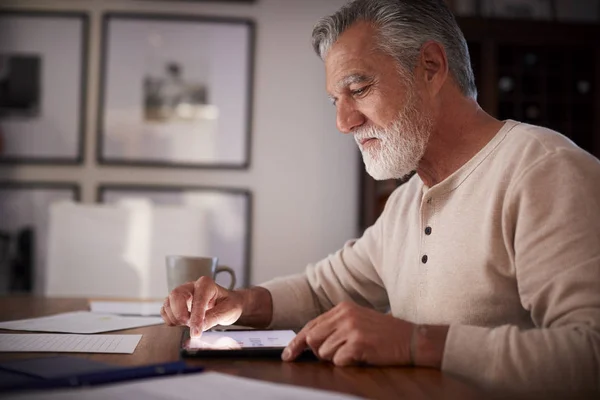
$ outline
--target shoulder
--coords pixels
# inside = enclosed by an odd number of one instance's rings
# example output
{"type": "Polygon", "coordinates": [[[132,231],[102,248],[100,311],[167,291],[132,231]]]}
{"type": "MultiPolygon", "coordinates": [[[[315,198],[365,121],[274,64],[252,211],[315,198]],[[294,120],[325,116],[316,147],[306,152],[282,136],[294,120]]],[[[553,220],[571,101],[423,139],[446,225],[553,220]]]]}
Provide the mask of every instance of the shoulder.
{"type": "Polygon", "coordinates": [[[590,154],[579,147],[565,136],[555,131],[541,127],[527,124],[519,123],[506,135],[504,148],[500,152],[499,156],[508,160],[507,170],[511,176],[509,193],[516,194],[524,191],[529,192],[535,192],[536,197],[542,196],[549,193],[557,194],[567,192],[593,192],[596,197],[600,195],[597,187],[600,180],[600,161],[590,154]]]}
{"type": "MultiPolygon", "coordinates": [[[[571,173],[578,171],[585,175],[598,176],[600,172],[600,162],[596,158],[579,147],[568,138],[560,133],[547,128],[523,123],[515,123],[506,135],[495,158],[500,161],[504,169],[512,175],[511,181],[517,181],[537,170],[563,170],[571,173]]],[[[547,180],[552,180],[553,176],[547,176],[547,180]]]]}
{"type": "Polygon", "coordinates": [[[511,151],[517,159],[522,159],[524,163],[531,165],[551,157],[561,157],[585,160],[598,160],[579,147],[567,137],[560,133],[550,129],[524,123],[515,123],[513,127],[508,132],[505,139],[505,150],[511,151]]]}

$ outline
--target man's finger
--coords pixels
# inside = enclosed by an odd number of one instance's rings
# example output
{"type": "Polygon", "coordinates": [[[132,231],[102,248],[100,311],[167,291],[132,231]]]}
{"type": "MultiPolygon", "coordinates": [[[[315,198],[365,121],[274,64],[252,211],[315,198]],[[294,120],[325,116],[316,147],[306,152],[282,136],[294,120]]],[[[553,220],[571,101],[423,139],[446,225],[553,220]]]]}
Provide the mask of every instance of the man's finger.
{"type": "Polygon", "coordinates": [[[339,307],[334,307],[334,308],[321,315],[308,323],[302,331],[303,337],[304,345],[301,345],[290,353],[291,359],[296,358],[307,346],[312,350],[314,354],[318,356],[320,347],[336,330],[340,322],[340,319],[344,317],[343,310],[339,307]]]}
{"type": "Polygon", "coordinates": [[[351,345],[347,342],[340,346],[337,350],[333,356],[332,361],[334,365],[342,367],[345,366],[356,365],[360,360],[355,359],[355,353],[351,345]]]}
{"type": "Polygon", "coordinates": [[[317,318],[302,329],[287,346],[282,355],[282,359],[285,361],[291,361],[298,357],[307,347],[311,348],[316,355],[320,345],[335,329],[336,315],[332,313],[325,313],[317,318]]]}
{"type": "Polygon", "coordinates": [[[203,328],[206,310],[211,299],[217,295],[217,287],[211,279],[203,276],[194,283],[194,288],[190,321],[190,332],[192,337],[197,337],[201,335],[203,328]]]}
{"type": "Polygon", "coordinates": [[[306,335],[305,328],[303,328],[288,344],[284,350],[282,354],[282,361],[293,361],[302,351],[308,347],[306,340],[306,335]]]}
{"type": "Polygon", "coordinates": [[[231,308],[231,305],[226,302],[223,302],[210,309],[206,311],[203,325],[203,329],[207,330],[219,324],[228,325],[233,318],[232,315],[236,311],[231,308]]]}
{"type": "Polygon", "coordinates": [[[308,323],[288,345],[282,354],[283,361],[292,361],[297,357],[309,346],[317,355],[319,347],[328,336],[332,334],[335,330],[340,318],[343,317],[343,307],[337,306],[332,309],[322,314],[308,323]]]}
{"type": "Polygon", "coordinates": [[[168,326],[174,326],[175,324],[167,314],[165,310],[164,306],[162,306],[160,312],[160,314],[164,321],[168,326]]]}
{"type": "Polygon", "coordinates": [[[175,317],[172,311],[169,303],[167,301],[167,303],[164,307],[165,314],[166,314],[171,321],[172,321],[173,325],[178,325],[177,319],[175,317]]]}
{"type": "Polygon", "coordinates": [[[336,332],[338,327],[341,322],[341,317],[340,313],[332,312],[327,317],[320,320],[318,324],[316,324],[311,328],[310,332],[307,336],[307,343],[314,351],[318,350],[325,340],[334,333],[336,332]]]}
{"type": "Polygon", "coordinates": [[[346,340],[345,334],[339,330],[335,330],[333,333],[324,340],[315,353],[319,358],[325,360],[332,361],[337,351],[345,344],[346,340]]]}
{"type": "Polygon", "coordinates": [[[167,325],[172,326],[176,325],[176,323],[174,319],[173,319],[167,314],[166,309],[169,305],[169,297],[167,297],[164,302],[161,308],[160,313],[163,319],[167,325]]]}
{"type": "Polygon", "coordinates": [[[170,309],[172,312],[176,322],[181,325],[185,325],[188,323],[190,316],[187,306],[187,300],[191,297],[193,293],[191,284],[187,284],[179,287],[173,290],[169,296],[169,301],[170,309]]]}

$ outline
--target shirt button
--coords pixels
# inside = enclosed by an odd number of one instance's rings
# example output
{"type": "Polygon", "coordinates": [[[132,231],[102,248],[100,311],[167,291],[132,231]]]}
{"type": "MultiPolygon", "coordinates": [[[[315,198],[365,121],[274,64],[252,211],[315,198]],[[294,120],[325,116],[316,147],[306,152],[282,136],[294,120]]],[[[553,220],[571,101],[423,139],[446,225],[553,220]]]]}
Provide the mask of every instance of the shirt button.
{"type": "Polygon", "coordinates": [[[426,264],[428,260],[428,256],[427,255],[423,255],[421,261],[422,259],[422,263],[425,264],[426,264]]]}
{"type": "Polygon", "coordinates": [[[432,228],[428,226],[428,227],[425,228],[425,233],[426,235],[430,235],[432,232],[432,228]]]}

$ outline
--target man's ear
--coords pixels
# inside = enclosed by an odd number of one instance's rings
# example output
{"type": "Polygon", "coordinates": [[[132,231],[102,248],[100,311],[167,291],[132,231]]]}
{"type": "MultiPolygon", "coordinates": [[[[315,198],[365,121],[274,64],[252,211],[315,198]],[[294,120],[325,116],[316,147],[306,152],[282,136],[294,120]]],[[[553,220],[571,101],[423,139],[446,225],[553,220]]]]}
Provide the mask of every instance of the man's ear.
{"type": "Polygon", "coordinates": [[[431,95],[435,95],[440,91],[448,76],[448,65],[447,56],[444,47],[439,43],[435,41],[427,41],[421,48],[419,62],[419,66],[423,73],[423,82],[431,95]]]}

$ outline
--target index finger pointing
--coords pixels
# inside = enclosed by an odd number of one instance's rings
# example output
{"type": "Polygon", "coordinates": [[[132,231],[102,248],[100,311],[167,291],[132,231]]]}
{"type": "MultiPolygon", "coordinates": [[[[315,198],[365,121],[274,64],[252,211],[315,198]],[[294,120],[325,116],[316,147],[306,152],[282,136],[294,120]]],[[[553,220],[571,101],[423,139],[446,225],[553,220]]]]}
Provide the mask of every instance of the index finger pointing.
{"type": "Polygon", "coordinates": [[[292,361],[302,353],[302,351],[308,347],[306,340],[306,334],[309,329],[308,327],[304,327],[287,345],[282,354],[282,361],[292,361]]]}
{"type": "Polygon", "coordinates": [[[190,332],[192,337],[197,337],[201,335],[206,311],[211,300],[216,294],[216,285],[208,278],[202,277],[194,283],[194,291],[191,310],[190,327],[190,332]]]}
{"type": "Polygon", "coordinates": [[[307,323],[301,331],[290,342],[282,354],[282,359],[285,361],[291,361],[298,357],[307,347],[311,347],[315,355],[318,348],[314,349],[312,341],[309,345],[307,338],[310,332],[311,341],[316,338],[317,340],[317,348],[335,329],[335,324],[339,317],[340,313],[340,307],[335,307],[319,316],[307,323]]]}

